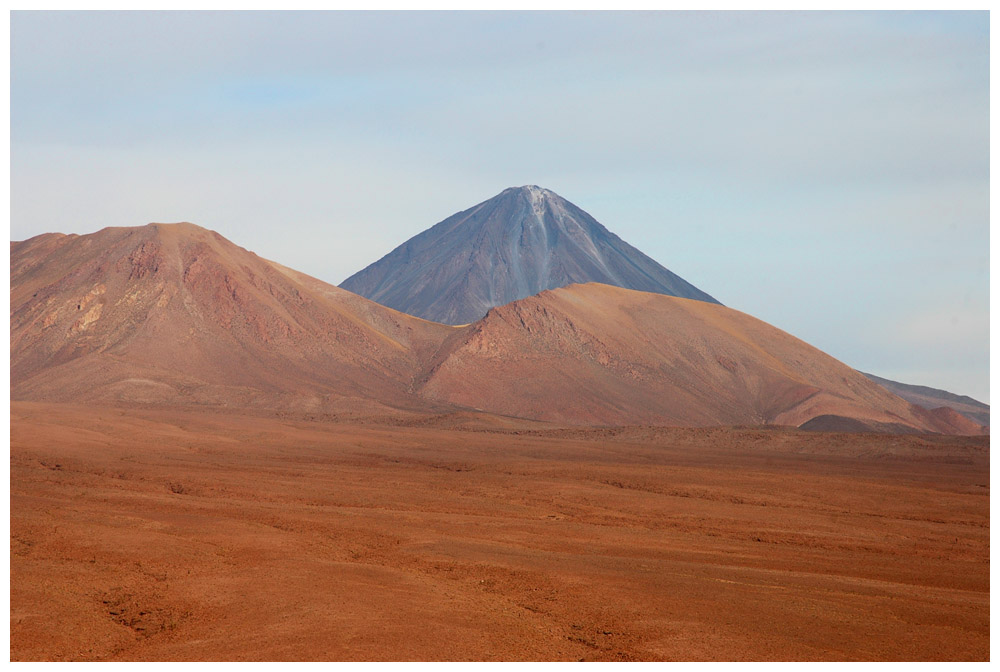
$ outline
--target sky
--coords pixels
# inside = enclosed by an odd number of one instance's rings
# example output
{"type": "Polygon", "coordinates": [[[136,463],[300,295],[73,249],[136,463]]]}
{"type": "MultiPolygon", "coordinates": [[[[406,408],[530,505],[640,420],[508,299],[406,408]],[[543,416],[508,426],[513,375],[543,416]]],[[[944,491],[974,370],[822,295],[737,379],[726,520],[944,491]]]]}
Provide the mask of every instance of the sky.
{"type": "Polygon", "coordinates": [[[84,234],[107,227],[190,220],[264,257],[336,284],[426,228],[511,186],[538,184],[573,202],[632,245],[725,304],[779,327],[864,372],[989,400],[989,16],[987,12],[76,12],[16,12],[11,15],[11,241],[53,231],[84,234]]]}

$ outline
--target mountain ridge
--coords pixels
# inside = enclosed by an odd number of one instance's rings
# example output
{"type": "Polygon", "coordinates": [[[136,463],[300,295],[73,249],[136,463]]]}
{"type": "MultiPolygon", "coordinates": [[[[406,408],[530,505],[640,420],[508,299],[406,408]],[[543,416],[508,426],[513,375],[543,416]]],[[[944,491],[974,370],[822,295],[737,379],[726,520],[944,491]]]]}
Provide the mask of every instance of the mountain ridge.
{"type": "Polygon", "coordinates": [[[929,410],[944,407],[949,408],[966,417],[982,425],[989,426],[990,422],[990,406],[966,395],[960,395],[940,389],[927,386],[908,384],[883,378],[870,373],[861,372],[863,375],[885,387],[893,393],[910,402],[929,410]]]}
{"type": "Polygon", "coordinates": [[[980,426],[948,409],[925,410],[909,403],[813,347],[757,319],[718,304],[627,289],[594,282],[558,288],[490,309],[482,319],[463,327],[434,323],[394,310],[261,257],[209,230],[185,224],[105,229],[85,235],[46,234],[11,244],[11,398],[15,400],[265,409],[371,418],[402,413],[478,413],[567,425],[801,425],[816,417],[847,418],[849,426],[879,430],[979,434],[980,426]]]}

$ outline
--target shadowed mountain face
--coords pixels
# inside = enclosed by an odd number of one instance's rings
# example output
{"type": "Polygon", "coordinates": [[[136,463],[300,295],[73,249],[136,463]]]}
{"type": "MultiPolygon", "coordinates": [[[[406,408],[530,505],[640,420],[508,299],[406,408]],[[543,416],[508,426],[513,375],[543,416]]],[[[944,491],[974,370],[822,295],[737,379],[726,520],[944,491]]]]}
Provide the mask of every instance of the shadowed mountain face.
{"type": "Polygon", "coordinates": [[[408,390],[426,350],[434,348],[451,328],[416,319],[258,257],[209,230],[187,223],[104,229],[86,236],[47,234],[11,245],[11,398],[59,401],[126,401],[296,408],[310,411],[344,407],[354,400],[411,403],[408,390]]]}
{"type": "Polygon", "coordinates": [[[924,386],[906,384],[886,379],[867,373],[862,374],[883,386],[890,391],[904,399],[925,409],[949,408],[958,413],[982,425],[989,426],[990,422],[990,406],[970,397],[924,386]]]}
{"type": "Polygon", "coordinates": [[[616,236],[581,209],[551,191],[534,186],[511,188],[472,208],[456,214],[400,245],[386,256],[342,282],[341,287],[395,309],[430,320],[451,324],[468,324],[483,317],[490,308],[573,283],[597,282],[626,288],[715,303],[719,302],[673,273],[616,236]]]}

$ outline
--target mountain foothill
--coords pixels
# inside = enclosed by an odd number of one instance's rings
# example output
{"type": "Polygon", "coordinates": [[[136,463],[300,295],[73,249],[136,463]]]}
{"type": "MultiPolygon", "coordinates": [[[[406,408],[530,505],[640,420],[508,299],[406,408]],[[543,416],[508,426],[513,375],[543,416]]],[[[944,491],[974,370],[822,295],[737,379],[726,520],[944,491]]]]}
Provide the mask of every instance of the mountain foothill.
{"type": "Polygon", "coordinates": [[[11,394],[13,400],[258,409],[365,416],[466,414],[564,425],[785,426],[834,431],[976,434],[988,431],[988,407],[916,404],[885,383],[861,373],[776,327],[726,306],[616,236],[581,209],[547,189],[529,186],[509,189],[422,232],[337,287],[249,252],[214,232],[189,223],[106,228],[88,235],[45,234],[11,244],[11,394]]]}

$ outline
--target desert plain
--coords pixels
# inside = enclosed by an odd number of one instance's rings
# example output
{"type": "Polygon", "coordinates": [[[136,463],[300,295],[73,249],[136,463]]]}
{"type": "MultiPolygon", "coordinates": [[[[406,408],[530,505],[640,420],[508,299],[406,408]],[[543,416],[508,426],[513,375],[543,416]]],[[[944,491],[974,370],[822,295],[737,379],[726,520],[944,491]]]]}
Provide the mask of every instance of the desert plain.
{"type": "Polygon", "coordinates": [[[159,407],[81,405],[16,401],[11,404],[11,660],[989,660],[989,437],[840,434],[776,428],[565,428],[472,413],[371,418],[159,407]]]}

